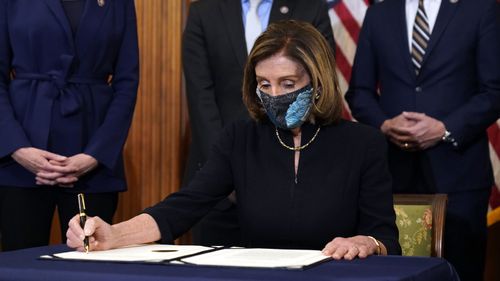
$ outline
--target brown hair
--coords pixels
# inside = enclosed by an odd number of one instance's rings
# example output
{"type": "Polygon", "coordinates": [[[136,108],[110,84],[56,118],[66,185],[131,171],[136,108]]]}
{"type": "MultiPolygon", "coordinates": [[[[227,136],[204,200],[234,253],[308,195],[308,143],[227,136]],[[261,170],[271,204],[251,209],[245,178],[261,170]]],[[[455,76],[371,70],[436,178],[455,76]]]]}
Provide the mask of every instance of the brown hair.
{"type": "Polygon", "coordinates": [[[265,111],[255,91],[257,86],[255,68],[258,63],[277,54],[281,54],[301,64],[308,73],[314,90],[313,97],[319,94],[319,99],[314,99],[310,117],[318,124],[324,125],[340,121],[343,108],[343,103],[339,88],[338,80],[335,68],[335,59],[331,48],[324,37],[310,23],[291,20],[287,20],[271,24],[257,39],[247,61],[244,72],[243,87],[243,101],[252,118],[256,120],[262,120],[266,116],[265,111]]]}

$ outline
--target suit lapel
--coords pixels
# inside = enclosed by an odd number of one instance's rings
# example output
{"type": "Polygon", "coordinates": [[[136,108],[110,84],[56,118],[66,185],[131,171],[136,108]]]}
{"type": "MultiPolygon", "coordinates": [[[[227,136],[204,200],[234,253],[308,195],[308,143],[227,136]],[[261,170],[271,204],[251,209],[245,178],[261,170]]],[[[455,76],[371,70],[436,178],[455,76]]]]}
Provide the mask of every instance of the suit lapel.
{"type": "Polygon", "coordinates": [[[73,35],[70,27],[69,22],[61,4],[60,0],[43,0],[50,9],[59,23],[63,29],[65,33],[67,40],[73,51],[75,50],[74,43],[73,35]]]}
{"type": "Polygon", "coordinates": [[[243,25],[242,16],[241,1],[235,0],[221,0],[220,3],[221,14],[225,23],[226,28],[227,28],[231,43],[238,61],[243,69],[244,67],[247,56],[244,27],[243,25]]]}
{"type": "Polygon", "coordinates": [[[110,6],[114,4],[113,2],[108,0],[103,3],[106,3],[102,7],[98,5],[97,1],[86,1],[85,7],[82,16],[81,21],[78,28],[75,41],[79,51],[83,51],[81,52],[80,57],[84,57],[85,52],[89,50],[88,46],[91,42],[95,41],[95,37],[99,32],[105,18],[110,9],[110,6]]]}
{"type": "Polygon", "coordinates": [[[290,19],[291,16],[293,12],[293,10],[295,6],[295,1],[285,0],[274,0],[272,6],[270,16],[269,23],[276,22],[281,20],[285,20],[290,19]]]}
{"type": "Polygon", "coordinates": [[[408,43],[409,42],[408,33],[407,35],[406,14],[405,6],[407,1],[401,0],[399,1],[393,1],[394,5],[392,14],[397,15],[397,20],[396,24],[398,31],[398,38],[396,42],[401,42],[401,44],[397,44],[399,48],[407,69],[411,74],[412,77],[416,78],[415,68],[414,68],[411,60],[411,56],[408,43]]]}
{"type": "Polygon", "coordinates": [[[457,7],[460,1],[453,3],[448,0],[442,0],[439,12],[436,21],[435,25],[431,34],[430,40],[423,59],[421,71],[425,71],[425,64],[429,57],[432,51],[438,42],[447,26],[449,22],[455,13],[457,7]]]}

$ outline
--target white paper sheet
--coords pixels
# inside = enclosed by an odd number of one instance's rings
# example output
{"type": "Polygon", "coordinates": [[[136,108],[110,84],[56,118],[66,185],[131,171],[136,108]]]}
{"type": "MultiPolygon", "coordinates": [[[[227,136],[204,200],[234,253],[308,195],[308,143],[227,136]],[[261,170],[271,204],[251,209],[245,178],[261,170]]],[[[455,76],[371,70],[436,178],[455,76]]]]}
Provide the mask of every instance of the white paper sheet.
{"type": "Polygon", "coordinates": [[[148,245],[136,245],[123,248],[101,251],[92,251],[88,253],[75,251],[54,254],[54,256],[63,259],[84,260],[107,261],[122,261],[131,262],[135,261],[140,262],[159,262],[198,253],[212,249],[213,248],[193,245],[173,245],[152,244],[148,245]]]}
{"type": "Polygon", "coordinates": [[[271,249],[261,248],[224,248],[220,247],[217,249],[210,247],[191,245],[171,245],[149,244],[147,245],[137,245],[116,249],[104,251],[92,251],[88,253],[75,251],[58,253],[51,256],[43,256],[40,258],[54,257],[58,259],[125,262],[150,262],[154,263],[167,262],[178,264],[187,264],[217,266],[250,267],[300,269],[331,258],[316,250],[271,249]]]}
{"type": "Polygon", "coordinates": [[[199,265],[227,266],[246,267],[279,268],[302,268],[316,263],[325,260],[329,259],[329,257],[322,254],[322,252],[317,250],[300,250],[278,249],[250,248],[229,248],[198,255],[191,257],[182,259],[182,261],[199,265]]]}

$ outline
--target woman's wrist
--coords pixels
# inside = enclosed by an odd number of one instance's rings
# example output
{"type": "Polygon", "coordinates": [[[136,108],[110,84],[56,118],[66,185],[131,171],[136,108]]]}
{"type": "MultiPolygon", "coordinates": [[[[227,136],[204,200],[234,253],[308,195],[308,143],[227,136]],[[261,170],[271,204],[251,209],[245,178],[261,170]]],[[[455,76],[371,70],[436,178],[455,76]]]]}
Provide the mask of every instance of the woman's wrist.
{"type": "Polygon", "coordinates": [[[384,244],[383,243],[372,236],[367,236],[373,243],[376,247],[376,249],[374,253],[377,255],[387,255],[387,250],[384,244]]]}
{"type": "Polygon", "coordinates": [[[381,253],[381,247],[379,241],[372,236],[367,236],[371,241],[372,239],[373,244],[375,244],[376,248],[375,252],[373,252],[377,255],[380,255],[381,253]]]}

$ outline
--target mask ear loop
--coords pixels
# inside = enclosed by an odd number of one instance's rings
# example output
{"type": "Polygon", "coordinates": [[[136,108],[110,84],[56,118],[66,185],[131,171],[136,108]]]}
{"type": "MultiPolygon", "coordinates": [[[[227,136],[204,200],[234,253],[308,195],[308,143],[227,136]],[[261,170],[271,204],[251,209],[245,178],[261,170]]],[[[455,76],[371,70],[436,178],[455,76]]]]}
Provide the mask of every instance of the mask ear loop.
{"type": "Polygon", "coordinates": [[[262,99],[260,91],[258,87],[256,87],[255,92],[256,94],[259,98],[262,103],[262,99]]]}
{"type": "Polygon", "coordinates": [[[266,114],[266,110],[264,106],[264,101],[263,103],[261,92],[257,86],[255,91],[257,96],[260,102],[260,109],[263,114],[266,114]]]}

